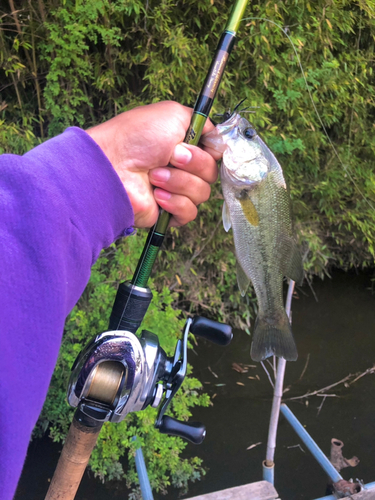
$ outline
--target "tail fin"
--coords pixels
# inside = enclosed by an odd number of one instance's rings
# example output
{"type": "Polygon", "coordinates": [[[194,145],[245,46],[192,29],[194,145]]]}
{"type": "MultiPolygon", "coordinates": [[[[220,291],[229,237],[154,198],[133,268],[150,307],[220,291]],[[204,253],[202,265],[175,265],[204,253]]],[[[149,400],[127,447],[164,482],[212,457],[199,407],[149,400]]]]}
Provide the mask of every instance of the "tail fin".
{"type": "Polygon", "coordinates": [[[294,361],[297,359],[298,355],[291,328],[288,318],[284,310],[283,310],[279,317],[281,321],[267,321],[266,316],[258,316],[256,320],[251,348],[251,358],[255,361],[261,361],[273,355],[283,358],[288,361],[294,361]]]}

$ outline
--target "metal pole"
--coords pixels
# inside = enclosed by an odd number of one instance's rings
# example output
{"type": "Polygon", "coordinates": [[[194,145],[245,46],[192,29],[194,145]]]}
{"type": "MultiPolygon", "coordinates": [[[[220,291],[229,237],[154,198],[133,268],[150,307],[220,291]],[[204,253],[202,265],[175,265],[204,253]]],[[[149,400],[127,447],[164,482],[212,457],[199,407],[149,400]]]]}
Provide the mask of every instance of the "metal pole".
{"type": "MultiPolygon", "coordinates": [[[[283,394],[283,387],[286,365],[286,360],[281,357],[278,361],[271,414],[269,427],[266,458],[262,465],[263,469],[263,479],[274,485],[274,458],[276,446],[276,440],[280,409],[281,401],[283,394]]],[[[291,323],[291,305],[295,282],[290,279],[289,284],[285,310],[291,323]]]]}
{"type": "MultiPolygon", "coordinates": [[[[364,488],[361,493],[356,494],[356,498],[358,498],[358,500],[370,500],[374,498],[375,498],[375,482],[372,482],[365,485],[364,484],[364,488]]],[[[330,495],[322,497],[314,500],[337,500],[337,496],[333,495],[330,495]]]]}
{"type": "Polygon", "coordinates": [[[274,485],[274,462],[271,463],[271,465],[267,465],[267,460],[264,460],[262,463],[262,472],[263,480],[268,482],[274,485]]]}
{"type": "Polygon", "coordinates": [[[280,408],[281,412],[306,446],[320,465],[324,470],[332,482],[336,483],[343,480],[343,478],[331,463],[326,456],[315,442],[301,424],[288,407],[283,403],[280,408]]]}
{"type": "MultiPolygon", "coordinates": [[[[141,446],[140,448],[136,449],[135,458],[135,463],[140,485],[143,500],[153,500],[153,496],[151,487],[148,476],[147,470],[144,459],[144,458],[141,446]]],[[[137,440],[135,436],[131,439],[134,441],[137,440]]]]}

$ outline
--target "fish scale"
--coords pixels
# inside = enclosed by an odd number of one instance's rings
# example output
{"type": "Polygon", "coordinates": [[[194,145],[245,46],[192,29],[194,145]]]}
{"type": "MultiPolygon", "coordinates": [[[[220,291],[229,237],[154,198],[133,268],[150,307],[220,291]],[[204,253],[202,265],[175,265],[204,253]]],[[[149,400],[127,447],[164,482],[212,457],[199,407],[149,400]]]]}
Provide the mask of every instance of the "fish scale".
{"type": "Polygon", "coordinates": [[[290,202],[282,169],[272,152],[257,134],[251,124],[239,114],[233,113],[230,118],[203,138],[204,144],[224,153],[221,168],[221,181],[224,199],[223,216],[224,227],[227,231],[232,227],[237,263],[237,279],[241,294],[245,294],[251,280],[258,300],[258,315],[255,322],[251,350],[251,358],[258,361],[274,355],[290,360],[297,360],[297,351],[290,324],[283,305],[283,277],[286,276],[298,282],[303,281],[303,271],[302,260],[293,236],[291,218],[290,202]]]}

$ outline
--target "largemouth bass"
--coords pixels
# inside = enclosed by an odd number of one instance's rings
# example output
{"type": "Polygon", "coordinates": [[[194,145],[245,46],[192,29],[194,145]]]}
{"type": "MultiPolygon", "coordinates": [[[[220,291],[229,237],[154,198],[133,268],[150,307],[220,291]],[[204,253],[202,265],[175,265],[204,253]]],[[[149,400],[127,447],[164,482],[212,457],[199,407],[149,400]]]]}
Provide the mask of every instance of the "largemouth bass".
{"type": "Polygon", "coordinates": [[[223,157],[220,172],[222,189],[224,198],[223,213],[223,222],[226,232],[232,227],[237,263],[237,279],[239,288],[243,297],[251,281],[256,292],[258,303],[258,313],[255,323],[251,348],[251,356],[254,361],[261,361],[272,355],[289,360],[297,360],[297,351],[290,324],[283,305],[283,277],[285,276],[299,283],[303,282],[303,268],[301,256],[293,237],[289,196],[281,167],[276,158],[248,121],[237,113],[233,113],[228,119],[202,138],[203,144],[223,153],[223,157]]]}

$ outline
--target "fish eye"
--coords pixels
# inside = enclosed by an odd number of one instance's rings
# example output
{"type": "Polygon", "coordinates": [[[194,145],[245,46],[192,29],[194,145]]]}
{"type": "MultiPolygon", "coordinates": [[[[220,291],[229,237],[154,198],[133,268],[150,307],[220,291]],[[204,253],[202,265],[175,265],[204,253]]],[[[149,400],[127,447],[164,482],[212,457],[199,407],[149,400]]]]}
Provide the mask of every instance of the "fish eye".
{"type": "Polygon", "coordinates": [[[257,135],[255,130],[253,128],[249,127],[248,127],[243,130],[243,134],[246,138],[251,139],[255,137],[257,135]]]}
{"type": "Polygon", "coordinates": [[[256,131],[252,128],[250,127],[246,127],[244,131],[242,132],[246,139],[252,139],[257,135],[256,131]]]}

